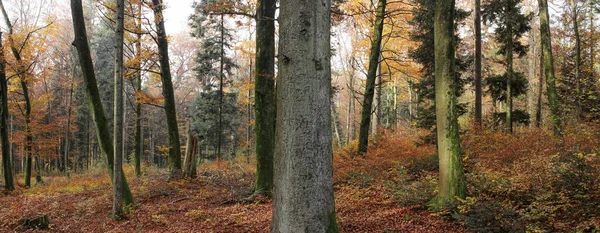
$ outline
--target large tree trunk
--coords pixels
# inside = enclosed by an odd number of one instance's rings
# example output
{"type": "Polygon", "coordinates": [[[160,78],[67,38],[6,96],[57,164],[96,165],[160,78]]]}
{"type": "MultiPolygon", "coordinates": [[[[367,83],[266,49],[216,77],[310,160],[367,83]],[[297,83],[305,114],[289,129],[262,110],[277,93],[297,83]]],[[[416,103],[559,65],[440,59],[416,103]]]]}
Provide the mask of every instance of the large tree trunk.
{"type": "Polygon", "coordinates": [[[538,0],[540,19],[540,26],[543,56],[544,60],[544,68],[546,80],[548,102],[550,106],[554,135],[557,137],[562,137],[563,133],[562,128],[562,123],[560,105],[555,83],[556,78],[554,72],[554,61],[552,55],[552,49],[550,33],[548,6],[547,0],[538,0]]]}
{"type": "Polygon", "coordinates": [[[475,118],[477,126],[481,126],[482,122],[482,53],[481,46],[482,48],[481,33],[481,0],[475,0],[475,42],[476,40],[475,49],[475,118]]]}
{"type": "Polygon", "coordinates": [[[31,179],[32,165],[32,158],[31,152],[32,148],[33,140],[30,123],[31,123],[31,105],[27,83],[25,76],[27,75],[27,71],[25,67],[21,64],[23,61],[21,56],[20,51],[15,45],[13,38],[13,24],[12,24],[4,6],[3,2],[0,0],[0,7],[6,24],[8,28],[8,37],[9,45],[10,49],[14,56],[17,62],[18,76],[20,79],[20,83],[23,91],[23,95],[25,103],[25,110],[23,113],[25,120],[25,128],[26,134],[25,139],[25,143],[24,147],[25,151],[24,182],[26,187],[30,186],[31,179]]]}
{"type": "Polygon", "coordinates": [[[454,28],[455,0],[437,0],[435,4],[434,33],[435,39],[435,88],[437,139],[439,162],[439,191],[437,196],[431,203],[433,207],[438,208],[455,201],[455,197],[462,198],[466,198],[466,184],[462,161],[462,153],[459,132],[456,89],[457,85],[455,75],[455,49],[454,28]]]}
{"type": "Polygon", "coordinates": [[[271,232],[339,232],[335,215],[332,169],[332,139],[330,102],[331,86],[330,18],[330,0],[310,0],[304,1],[280,0],[279,76],[277,88],[277,106],[275,163],[272,224],[271,232]]]}
{"type": "Polygon", "coordinates": [[[113,127],[114,136],[113,141],[115,157],[114,162],[113,201],[112,218],[118,220],[122,218],[123,212],[123,185],[122,181],[123,177],[122,165],[123,155],[123,120],[124,113],[123,88],[123,52],[124,30],[124,0],[116,0],[116,22],[114,48],[115,59],[114,68],[114,129],[113,127]]]}
{"type": "MultiPolygon", "coordinates": [[[[111,135],[109,130],[107,121],[99,93],[95,75],[87,37],[81,0],[71,0],[71,10],[73,21],[73,25],[75,38],[72,43],[76,47],[84,79],[84,82],[88,98],[88,103],[92,116],[95,125],[96,133],[100,149],[106,158],[107,166],[112,183],[113,179],[114,154],[111,135]]],[[[123,197],[124,205],[133,205],[133,197],[127,183],[125,175],[123,177],[123,197]]]]}
{"type": "Polygon", "coordinates": [[[14,180],[13,176],[11,158],[9,137],[8,130],[8,102],[7,93],[8,91],[5,66],[6,68],[6,61],[4,55],[2,43],[2,32],[0,32],[0,105],[0,135],[2,155],[2,159],[4,182],[6,190],[14,190],[14,180]]]}
{"type": "Polygon", "coordinates": [[[257,5],[256,57],[255,82],[255,134],[256,148],[257,170],[257,180],[254,188],[255,192],[260,192],[270,194],[273,184],[273,157],[275,145],[275,130],[276,108],[274,70],[275,42],[274,37],[275,27],[274,22],[276,7],[276,0],[258,0],[257,5]]]}
{"type": "Polygon", "coordinates": [[[162,0],[152,0],[153,6],[154,18],[157,30],[157,41],[160,58],[160,64],[162,85],[162,89],[164,100],[164,105],[169,135],[169,162],[170,176],[173,178],[177,178],[181,176],[181,156],[178,126],[177,122],[175,101],[174,97],[174,93],[169,64],[168,47],[167,37],[164,24],[164,20],[162,12],[163,6],[162,0]]]}
{"type": "Polygon", "coordinates": [[[366,153],[368,149],[369,128],[371,123],[371,113],[372,109],[376,78],[377,78],[377,70],[379,63],[380,54],[381,48],[382,34],[384,23],[386,0],[379,0],[376,12],[376,17],[374,25],[373,37],[369,59],[369,64],[367,76],[366,87],[365,89],[362,110],[358,146],[358,153],[366,153]]]}

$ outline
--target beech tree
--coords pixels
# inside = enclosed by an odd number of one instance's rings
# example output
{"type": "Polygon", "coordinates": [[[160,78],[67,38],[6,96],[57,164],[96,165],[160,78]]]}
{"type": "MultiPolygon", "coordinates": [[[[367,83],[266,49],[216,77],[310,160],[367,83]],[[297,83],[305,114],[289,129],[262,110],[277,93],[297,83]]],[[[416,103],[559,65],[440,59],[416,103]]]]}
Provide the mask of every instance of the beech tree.
{"type": "Polygon", "coordinates": [[[439,208],[455,201],[455,197],[464,199],[466,196],[466,183],[462,161],[462,152],[458,121],[457,95],[456,94],[457,82],[455,76],[455,39],[454,32],[455,0],[437,0],[434,5],[435,69],[435,89],[437,137],[437,144],[439,160],[439,169],[438,194],[430,204],[435,208],[439,208]]]}
{"type": "MultiPolygon", "coordinates": [[[[70,4],[75,38],[72,44],[76,47],[84,79],[84,83],[87,94],[88,103],[95,126],[97,139],[100,145],[100,149],[106,158],[107,166],[112,183],[114,172],[114,151],[112,139],[104,111],[97,84],[92,60],[88,42],[82,6],[81,0],[71,0],[70,4]]],[[[125,176],[123,176],[123,205],[133,205],[133,197],[130,190],[125,176]]]]}
{"type": "Polygon", "coordinates": [[[7,190],[14,190],[14,180],[12,170],[13,165],[11,161],[10,154],[10,146],[8,130],[8,100],[7,95],[8,89],[6,75],[6,62],[4,54],[4,48],[2,45],[2,32],[0,32],[0,135],[2,154],[2,164],[5,188],[7,190]]]}
{"type": "Polygon", "coordinates": [[[548,102],[551,110],[551,119],[553,127],[553,132],[555,137],[562,137],[563,134],[562,129],[562,122],[558,96],[556,85],[556,78],[554,72],[554,59],[552,55],[552,47],[550,33],[548,6],[547,0],[538,0],[540,19],[540,27],[542,47],[543,64],[546,80],[548,102]]]}
{"type": "Polygon", "coordinates": [[[369,58],[369,64],[366,84],[363,102],[363,106],[360,125],[358,151],[360,153],[366,153],[368,149],[368,142],[369,130],[371,123],[372,109],[373,99],[375,92],[375,84],[378,74],[378,69],[380,61],[381,49],[382,35],[384,23],[386,0],[379,0],[377,6],[376,15],[373,32],[373,36],[369,58]]]}
{"type": "Polygon", "coordinates": [[[176,110],[173,87],[169,63],[168,42],[164,24],[164,20],[162,11],[163,7],[162,0],[152,0],[152,8],[154,15],[154,20],[157,31],[156,40],[158,45],[160,69],[162,85],[162,92],[164,99],[164,107],[167,123],[169,138],[169,162],[170,176],[174,178],[181,176],[181,171],[182,167],[180,146],[179,133],[177,121],[176,110]]]}
{"type": "Polygon", "coordinates": [[[113,142],[115,156],[114,163],[113,199],[112,218],[118,220],[122,218],[123,212],[123,185],[122,181],[123,179],[122,162],[123,158],[122,154],[123,146],[123,112],[124,108],[123,97],[123,61],[124,23],[124,0],[116,0],[116,23],[114,45],[114,54],[115,58],[114,73],[114,126],[113,131],[114,135],[113,142]]]}
{"type": "Polygon", "coordinates": [[[312,0],[308,1],[280,0],[280,31],[278,69],[276,135],[274,175],[273,210],[271,232],[339,232],[335,215],[332,169],[331,93],[330,8],[330,0],[312,0]]]}

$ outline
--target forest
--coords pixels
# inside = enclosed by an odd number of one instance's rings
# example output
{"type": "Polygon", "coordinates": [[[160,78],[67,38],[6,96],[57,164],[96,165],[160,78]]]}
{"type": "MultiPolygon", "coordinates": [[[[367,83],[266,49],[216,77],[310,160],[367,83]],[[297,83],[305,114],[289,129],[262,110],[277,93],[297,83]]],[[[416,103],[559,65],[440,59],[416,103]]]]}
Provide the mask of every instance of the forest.
{"type": "Polygon", "coordinates": [[[271,232],[275,233],[398,232],[600,232],[600,107],[600,21],[600,0],[65,0],[0,0],[0,145],[1,151],[0,232],[271,232]]]}

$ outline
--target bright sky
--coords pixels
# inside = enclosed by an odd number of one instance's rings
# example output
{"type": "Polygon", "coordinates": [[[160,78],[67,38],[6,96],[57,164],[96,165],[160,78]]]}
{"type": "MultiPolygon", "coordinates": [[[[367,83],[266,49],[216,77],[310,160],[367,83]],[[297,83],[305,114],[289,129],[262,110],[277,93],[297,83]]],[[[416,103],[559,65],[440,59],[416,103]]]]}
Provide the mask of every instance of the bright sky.
{"type": "Polygon", "coordinates": [[[189,17],[193,12],[192,4],[195,0],[164,0],[164,4],[168,7],[164,11],[166,32],[171,35],[172,35],[188,31],[188,25],[187,21],[189,17]]]}

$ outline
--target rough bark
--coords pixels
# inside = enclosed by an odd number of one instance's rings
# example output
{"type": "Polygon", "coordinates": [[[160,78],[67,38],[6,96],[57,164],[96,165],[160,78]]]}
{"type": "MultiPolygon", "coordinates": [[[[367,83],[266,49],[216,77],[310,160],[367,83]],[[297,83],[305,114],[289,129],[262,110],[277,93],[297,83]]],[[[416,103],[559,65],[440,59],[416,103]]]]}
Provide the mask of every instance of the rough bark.
{"type": "Polygon", "coordinates": [[[554,72],[554,62],[552,54],[552,49],[550,33],[548,6],[547,0],[538,0],[540,19],[540,27],[542,46],[542,50],[544,61],[543,60],[547,89],[547,97],[551,112],[551,117],[554,136],[558,137],[562,137],[563,134],[562,125],[561,113],[556,85],[556,78],[554,72]]]}
{"type": "Polygon", "coordinates": [[[254,188],[255,192],[270,193],[273,187],[273,157],[275,145],[275,127],[276,111],[274,61],[275,51],[275,42],[274,38],[275,28],[274,22],[276,7],[276,0],[259,0],[257,3],[257,22],[256,41],[255,96],[255,136],[256,148],[257,170],[256,176],[257,180],[254,188]]]}
{"type": "Polygon", "coordinates": [[[114,161],[113,201],[112,216],[113,219],[118,220],[122,218],[123,214],[123,187],[122,182],[123,176],[122,165],[123,155],[122,157],[123,147],[123,118],[124,114],[123,91],[123,52],[124,30],[124,0],[116,0],[116,22],[114,48],[114,56],[115,61],[114,68],[114,126],[113,130],[114,134],[113,143],[115,156],[114,161]]]}
{"type": "MultiPolygon", "coordinates": [[[[84,83],[88,98],[88,102],[95,128],[97,138],[101,152],[106,156],[106,166],[109,172],[111,183],[113,180],[114,155],[112,141],[107,121],[99,93],[89,46],[87,39],[87,35],[84,18],[81,0],[71,0],[71,10],[73,21],[73,25],[75,38],[72,43],[77,49],[79,60],[83,75],[84,83]]],[[[133,205],[133,197],[127,183],[126,177],[123,175],[123,205],[133,205]]]]}
{"type": "Polygon", "coordinates": [[[169,162],[170,176],[173,178],[178,178],[181,174],[181,156],[179,134],[176,113],[176,109],[173,86],[169,64],[168,47],[167,35],[166,34],[162,10],[163,6],[162,0],[152,0],[153,5],[152,9],[154,13],[154,18],[157,30],[157,40],[158,50],[160,58],[159,63],[160,63],[162,87],[162,92],[164,99],[164,107],[166,116],[169,138],[169,162]]]}
{"type": "Polygon", "coordinates": [[[197,147],[198,143],[197,139],[189,128],[189,122],[188,125],[188,135],[186,144],[186,148],[183,166],[183,177],[194,178],[195,174],[194,169],[196,165],[195,161],[195,157],[197,153],[197,147]]]}
{"type": "Polygon", "coordinates": [[[481,37],[481,0],[475,0],[475,21],[474,19],[475,27],[475,88],[475,120],[477,125],[481,127],[482,121],[482,52],[481,48],[482,44],[481,37]]]}
{"type": "Polygon", "coordinates": [[[455,0],[439,0],[435,2],[434,34],[435,54],[435,90],[437,135],[439,163],[439,191],[437,196],[431,203],[432,207],[438,208],[455,201],[455,197],[462,198],[466,198],[466,184],[462,161],[462,153],[459,132],[456,89],[457,85],[455,77],[455,47],[454,26],[455,0]]]}
{"type": "Polygon", "coordinates": [[[12,169],[12,165],[10,155],[10,146],[8,130],[8,100],[7,95],[8,89],[6,77],[6,61],[4,55],[2,43],[2,32],[0,32],[0,102],[1,106],[0,111],[0,135],[2,155],[2,159],[4,182],[6,190],[15,190],[14,181],[12,169]]]}
{"type": "Polygon", "coordinates": [[[379,62],[381,48],[383,25],[384,27],[384,17],[386,4],[386,0],[379,0],[377,7],[373,33],[373,37],[370,54],[366,85],[363,102],[359,135],[358,153],[366,153],[368,149],[369,129],[371,122],[371,117],[375,86],[377,75],[377,70],[379,62]]]}
{"type": "Polygon", "coordinates": [[[332,169],[332,132],[330,107],[331,84],[330,19],[330,0],[310,0],[304,1],[280,0],[279,76],[277,90],[277,106],[275,164],[273,206],[271,232],[339,232],[335,216],[332,169]]]}

